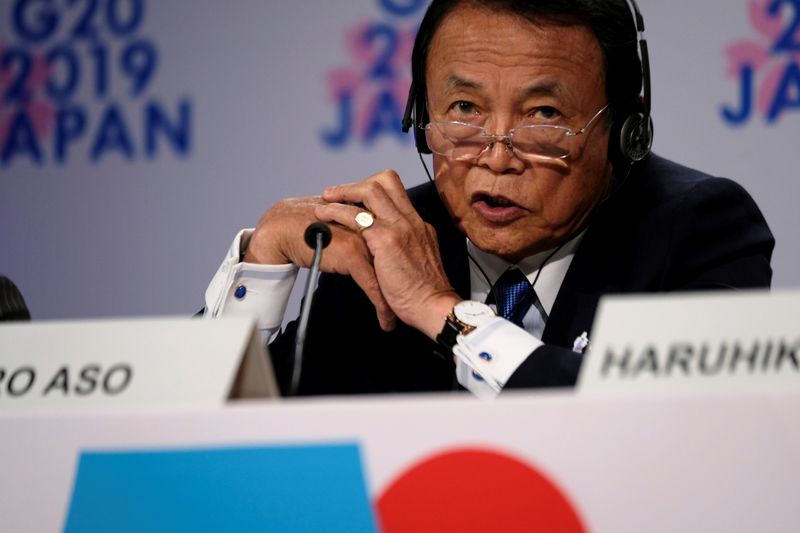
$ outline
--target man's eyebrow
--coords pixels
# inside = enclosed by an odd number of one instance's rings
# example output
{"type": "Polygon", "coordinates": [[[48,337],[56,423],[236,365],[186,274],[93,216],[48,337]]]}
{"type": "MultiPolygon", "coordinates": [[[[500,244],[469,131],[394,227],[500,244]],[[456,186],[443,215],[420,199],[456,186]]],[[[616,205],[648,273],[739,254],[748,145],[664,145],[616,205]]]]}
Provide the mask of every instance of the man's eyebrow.
{"type": "MultiPolygon", "coordinates": [[[[534,84],[521,89],[520,93],[525,97],[538,96],[557,96],[563,93],[563,86],[557,81],[553,80],[534,84]]],[[[448,90],[454,90],[465,89],[481,91],[485,88],[481,83],[463,78],[457,75],[450,75],[446,81],[446,86],[448,90]]]]}
{"type": "Polygon", "coordinates": [[[563,86],[557,81],[547,81],[549,82],[537,83],[522,89],[521,93],[526,97],[537,96],[557,96],[563,93],[563,86]]]}
{"type": "Polygon", "coordinates": [[[468,89],[481,90],[485,87],[480,83],[462,78],[456,75],[452,75],[447,78],[446,82],[446,86],[448,90],[468,89]]]}

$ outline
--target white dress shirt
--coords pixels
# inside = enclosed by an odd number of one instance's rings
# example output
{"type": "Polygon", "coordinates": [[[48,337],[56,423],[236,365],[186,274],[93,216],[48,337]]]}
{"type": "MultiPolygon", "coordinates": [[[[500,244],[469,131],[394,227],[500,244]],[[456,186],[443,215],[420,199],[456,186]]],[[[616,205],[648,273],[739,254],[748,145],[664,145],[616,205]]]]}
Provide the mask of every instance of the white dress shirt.
{"type": "MultiPolygon", "coordinates": [[[[295,265],[264,265],[240,262],[241,255],[253,233],[253,229],[245,229],[238,233],[205,293],[205,318],[242,315],[255,317],[264,342],[268,342],[280,329],[298,269],[295,265]]],[[[525,359],[542,344],[540,339],[544,325],[537,317],[538,311],[532,308],[523,319],[523,329],[508,321],[498,317],[465,336],[458,335],[458,342],[455,348],[457,378],[460,384],[480,398],[493,398],[500,392],[508,379],[525,359]],[[481,353],[492,353],[492,358],[488,361],[481,357],[481,353]]],[[[582,234],[566,243],[553,254],[552,250],[529,256],[516,265],[532,284],[545,311],[549,315],[582,234]]],[[[492,286],[507,268],[513,265],[498,257],[482,251],[467,239],[468,252],[485,272],[486,278],[477,266],[470,261],[471,300],[485,301],[492,286]]]]}
{"type": "MultiPolygon", "coordinates": [[[[456,375],[459,383],[479,397],[491,398],[497,395],[514,372],[531,353],[542,344],[541,339],[545,324],[540,320],[538,310],[532,306],[523,318],[524,329],[499,317],[477,328],[467,336],[458,336],[458,343],[454,350],[456,357],[456,375]],[[492,355],[491,359],[480,357],[482,353],[492,355]]],[[[531,282],[545,312],[549,315],[583,233],[581,233],[556,250],[548,250],[525,258],[515,265],[531,282]]],[[[480,268],[470,261],[471,300],[485,301],[494,283],[513,264],[479,249],[468,238],[467,243],[468,252],[480,268]]]]}

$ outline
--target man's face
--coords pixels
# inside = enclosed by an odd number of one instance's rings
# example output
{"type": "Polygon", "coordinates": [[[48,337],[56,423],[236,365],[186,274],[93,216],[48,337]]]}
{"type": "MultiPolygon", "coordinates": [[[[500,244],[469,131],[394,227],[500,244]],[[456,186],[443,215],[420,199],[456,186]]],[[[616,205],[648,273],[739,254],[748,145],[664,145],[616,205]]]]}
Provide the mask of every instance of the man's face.
{"type": "MultiPolygon", "coordinates": [[[[493,13],[480,7],[462,6],[447,15],[432,39],[426,70],[429,115],[431,121],[457,121],[481,124],[492,134],[505,134],[512,128],[532,122],[563,125],[578,131],[606,104],[603,58],[599,44],[590,31],[583,27],[537,26],[514,15],[493,13]]],[[[608,131],[604,114],[582,137],[579,150],[564,160],[547,161],[525,160],[498,141],[473,162],[456,161],[434,154],[436,183],[456,224],[481,249],[515,262],[528,255],[555,247],[576,231],[607,192],[611,174],[611,166],[607,159],[608,131]]]]}

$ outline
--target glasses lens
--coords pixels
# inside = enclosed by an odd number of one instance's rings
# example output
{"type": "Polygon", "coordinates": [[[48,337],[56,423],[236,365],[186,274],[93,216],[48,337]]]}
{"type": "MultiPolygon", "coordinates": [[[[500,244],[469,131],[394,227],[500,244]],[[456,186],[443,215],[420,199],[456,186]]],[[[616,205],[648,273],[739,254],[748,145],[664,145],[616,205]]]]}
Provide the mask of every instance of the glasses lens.
{"type": "Polygon", "coordinates": [[[569,156],[571,149],[570,143],[571,137],[566,136],[567,130],[561,127],[541,125],[539,126],[526,126],[516,129],[513,133],[511,141],[517,152],[524,156],[541,157],[556,159],[563,159],[569,156]]]}
{"type": "MultiPolygon", "coordinates": [[[[459,161],[475,160],[484,151],[493,137],[486,135],[482,127],[456,122],[432,122],[425,127],[427,144],[434,153],[459,161]]],[[[567,135],[568,129],[558,126],[539,125],[535,126],[525,126],[515,129],[511,137],[511,144],[516,152],[523,157],[555,159],[565,159],[571,154],[573,137],[567,135]]]]}
{"type": "Polygon", "coordinates": [[[429,148],[435,153],[456,160],[468,160],[476,158],[486,146],[487,142],[483,135],[483,129],[478,126],[453,122],[432,122],[426,128],[426,138],[429,148]]]}

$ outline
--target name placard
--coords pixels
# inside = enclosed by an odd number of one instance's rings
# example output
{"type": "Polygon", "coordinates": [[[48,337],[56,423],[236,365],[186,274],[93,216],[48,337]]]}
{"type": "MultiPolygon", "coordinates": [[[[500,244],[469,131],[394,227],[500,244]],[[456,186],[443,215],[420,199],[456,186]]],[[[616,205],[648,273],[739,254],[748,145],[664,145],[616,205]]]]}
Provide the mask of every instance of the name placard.
{"type": "Polygon", "coordinates": [[[231,318],[212,320],[181,318],[157,318],[153,319],[124,319],[89,321],[46,321],[0,325],[0,412],[22,409],[55,409],[162,406],[185,406],[198,407],[221,406],[227,399],[278,396],[273,370],[251,318],[231,318]]]}
{"type": "Polygon", "coordinates": [[[638,296],[610,296],[602,299],[599,306],[591,344],[583,364],[578,382],[578,392],[651,393],[707,391],[763,391],[800,390],[800,291],[740,291],[638,296]]]}

